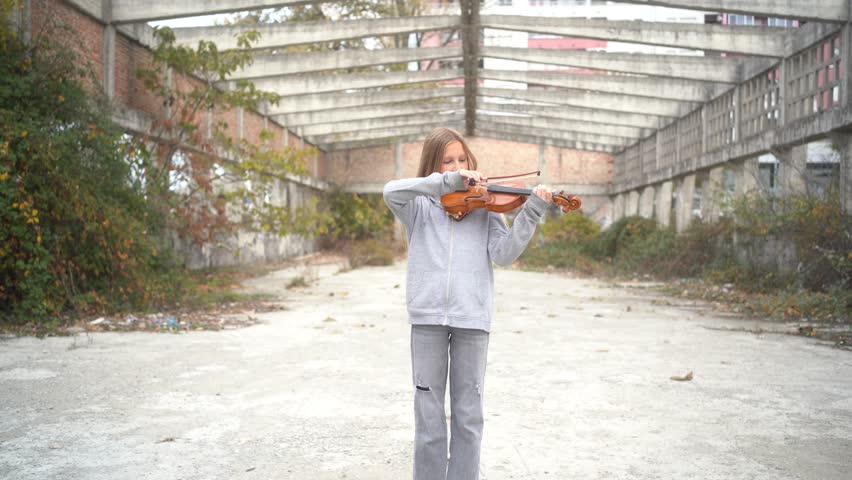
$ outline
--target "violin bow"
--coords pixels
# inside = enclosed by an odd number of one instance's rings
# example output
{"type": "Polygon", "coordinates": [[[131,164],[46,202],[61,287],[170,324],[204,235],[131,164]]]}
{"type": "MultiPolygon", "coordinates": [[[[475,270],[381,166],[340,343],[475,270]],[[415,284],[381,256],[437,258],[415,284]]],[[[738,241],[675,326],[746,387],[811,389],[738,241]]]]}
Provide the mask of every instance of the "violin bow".
{"type": "MultiPolygon", "coordinates": [[[[513,175],[497,176],[487,177],[487,181],[483,182],[478,182],[478,184],[483,185],[488,185],[494,183],[501,183],[505,181],[512,180],[527,178],[536,177],[540,176],[541,172],[540,170],[531,172],[513,175]],[[491,181],[496,179],[501,181],[495,182],[491,181]]],[[[471,186],[477,184],[474,182],[470,182],[471,186]]]]}

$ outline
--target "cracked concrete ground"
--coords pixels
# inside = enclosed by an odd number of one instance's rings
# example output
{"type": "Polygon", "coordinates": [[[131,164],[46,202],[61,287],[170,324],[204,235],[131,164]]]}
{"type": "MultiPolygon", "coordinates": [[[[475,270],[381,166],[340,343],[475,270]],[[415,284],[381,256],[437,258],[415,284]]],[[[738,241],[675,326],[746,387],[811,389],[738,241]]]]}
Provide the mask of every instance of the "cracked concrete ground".
{"type": "MultiPolygon", "coordinates": [[[[309,272],[281,271],[249,283],[252,289],[279,293],[288,310],[258,314],[263,323],[245,329],[184,334],[106,333],[40,340],[29,338],[0,340],[0,479],[350,479],[395,480],[410,478],[413,427],[408,328],[404,308],[404,263],[336,273],[335,265],[311,267],[309,272]],[[317,277],[309,288],[286,291],[284,287],[295,274],[317,277]]],[[[497,305],[485,386],[486,420],[481,479],[849,479],[852,471],[852,354],[809,339],[777,333],[751,333],[742,330],[786,328],[714,313],[699,304],[661,297],[644,288],[605,285],[599,281],[515,270],[497,270],[497,305]],[[694,380],[680,383],[669,378],[693,371],[694,380]]]]}

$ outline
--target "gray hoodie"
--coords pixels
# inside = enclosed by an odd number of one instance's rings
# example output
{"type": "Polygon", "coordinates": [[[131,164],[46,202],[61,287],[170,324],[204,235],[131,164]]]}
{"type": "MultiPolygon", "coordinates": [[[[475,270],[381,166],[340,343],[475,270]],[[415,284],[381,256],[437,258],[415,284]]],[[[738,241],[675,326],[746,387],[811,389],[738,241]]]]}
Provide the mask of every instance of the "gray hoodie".
{"type": "Polygon", "coordinates": [[[482,209],[473,209],[460,221],[452,220],[444,211],[440,203],[440,196],[454,191],[465,190],[463,179],[458,172],[441,173],[434,173],[429,176],[391,181],[385,185],[383,193],[385,202],[394,214],[406,226],[408,241],[408,263],[406,297],[410,323],[421,325],[444,325],[489,331],[493,312],[493,275],[492,262],[501,265],[509,265],[520,256],[534,233],[538,222],[548,207],[548,202],[532,194],[515,218],[512,230],[508,229],[502,215],[482,209]]]}

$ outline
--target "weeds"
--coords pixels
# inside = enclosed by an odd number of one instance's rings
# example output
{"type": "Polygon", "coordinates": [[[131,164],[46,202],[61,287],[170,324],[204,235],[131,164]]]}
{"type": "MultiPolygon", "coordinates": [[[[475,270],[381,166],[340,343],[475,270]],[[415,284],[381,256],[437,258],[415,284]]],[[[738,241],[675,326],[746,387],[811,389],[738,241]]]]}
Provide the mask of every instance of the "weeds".
{"type": "Polygon", "coordinates": [[[555,226],[541,229],[542,242],[527,249],[520,261],[528,267],[568,269],[582,274],[602,276],[634,275],[659,279],[688,279],[671,287],[669,293],[680,294],[684,291],[690,296],[729,303],[735,310],[756,316],[784,319],[807,319],[832,322],[849,322],[852,304],[852,222],[837,201],[801,196],[782,200],[753,196],[740,199],[732,205],[732,215],[712,223],[696,221],[680,235],[650,219],[631,217],[622,218],[603,231],[597,232],[585,226],[583,220],[560,221],[555,226]]]}

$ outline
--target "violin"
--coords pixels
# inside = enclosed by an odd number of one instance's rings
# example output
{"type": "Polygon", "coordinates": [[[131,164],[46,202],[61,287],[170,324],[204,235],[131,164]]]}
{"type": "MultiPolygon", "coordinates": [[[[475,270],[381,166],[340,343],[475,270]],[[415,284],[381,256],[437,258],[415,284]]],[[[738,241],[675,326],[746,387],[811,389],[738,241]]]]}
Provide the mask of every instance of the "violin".
{"type": "MultiPolygon", "coordinates": [[[[441,197],[441,202],[446,213],[455,220],[460,220],[473,209],[482,208],[498,213],[509,212],[522,205],[533,192],[531,189],[522,188],[524,184],[516,183],[511,183],[500,185],[493,185],[485,183],[477,183],[470,178],[467,190],[452,192],[441,197]]],[[[552,195],[552,201],[564,212],[580,209],[581,200],[573,195],[568,195],[561,191],[552,195]]],[[[491,177],[496,178],[509,178],[507,177],[491,177]]],[[[534,172],[535,176],[540,172],[534,172]]]]}

